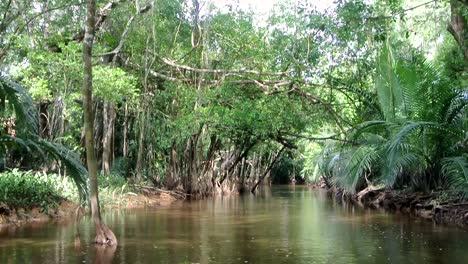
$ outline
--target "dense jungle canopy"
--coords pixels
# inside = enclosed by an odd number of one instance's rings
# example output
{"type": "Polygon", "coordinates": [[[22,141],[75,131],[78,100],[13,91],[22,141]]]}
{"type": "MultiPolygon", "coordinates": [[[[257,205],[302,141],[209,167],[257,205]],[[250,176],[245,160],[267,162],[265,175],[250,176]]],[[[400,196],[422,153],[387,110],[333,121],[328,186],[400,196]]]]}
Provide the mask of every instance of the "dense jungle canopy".
{"type": "MultiPolygon", "coordinates": [[[[328,7],[305,0],[278,0],[271,9],[260,12],[245,7],[241,1],[187,0],[98,0],[92,58],[94,93],[92,101],[94,144],[99,172],[135,183],[144,183],[197,195],[253,190],[264,181],[282,183],[299,180],[315,181],[320,178],[328,185],[353,193],[369,186],[423,190],[446,189],[462,194],[468,194],[467,123],[468,8],[466,0],[440,0],[426,1],[404,0],[336,0],[328,7]]],[[[85,152],[83,122],[84,105],[81,89],[83,85],[82,44],[85,38],[86,6],[84,0],[1,0],[0,8],[0,100],[2,171],[14,168],[48,171],[70,176],[86,191],[85,152]]]]}

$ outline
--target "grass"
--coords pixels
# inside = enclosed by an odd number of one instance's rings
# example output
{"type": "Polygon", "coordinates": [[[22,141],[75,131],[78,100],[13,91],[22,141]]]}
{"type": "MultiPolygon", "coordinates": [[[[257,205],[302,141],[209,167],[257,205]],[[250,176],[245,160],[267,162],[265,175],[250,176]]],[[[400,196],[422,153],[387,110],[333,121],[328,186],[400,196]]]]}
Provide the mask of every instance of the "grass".
{"type": "Polygon", "coordinates": [[[99,197],[101,205],[116,206],[120,206],[124,200],[126,193],[132,191],[129,186],[125,178],[120,176],[112,175],[104,175],[100,174],[98,177],[99,189],[99,197]]]}

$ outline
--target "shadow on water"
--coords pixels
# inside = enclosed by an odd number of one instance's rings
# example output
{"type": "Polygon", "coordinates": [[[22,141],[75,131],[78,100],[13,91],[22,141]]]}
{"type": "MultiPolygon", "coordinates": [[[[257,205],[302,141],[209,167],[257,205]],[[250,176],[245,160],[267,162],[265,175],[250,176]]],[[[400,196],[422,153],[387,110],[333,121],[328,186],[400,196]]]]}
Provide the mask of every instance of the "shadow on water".
{"type": "Polygon", "coordinates": [[[351,204],[336,202],[320,190],[311,190],[303,186],[279,186],[272,188],[262,188],[254,195],[247,193],[241,196],[216,197],[179,203],[167,208],[116,210],[105,212],[104,219],[113,229],[119,241],[117,248],[97,247],[93,244],[94,232],[89,218],[85,217],[79,224],[81,243],[78,249],[74,249],[74,237],[77,226],[73,223],[65,224],[54,223],[38,226],[27,226],[0,234],[0,263],[468,263],[466,248],[468,241],[468,232],[454,228],[435,226],[430,223],[400,215],[356,207],[351,204]]]}

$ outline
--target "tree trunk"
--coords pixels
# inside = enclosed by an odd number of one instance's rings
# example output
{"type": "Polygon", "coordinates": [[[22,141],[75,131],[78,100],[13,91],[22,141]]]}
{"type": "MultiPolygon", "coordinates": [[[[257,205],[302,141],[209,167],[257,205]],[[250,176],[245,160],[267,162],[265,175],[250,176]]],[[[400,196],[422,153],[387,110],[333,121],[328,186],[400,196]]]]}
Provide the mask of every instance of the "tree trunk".
{"type": "Polygon", "coordinates": [[[177,144],[173,143],[170,150],[169,164],[166,175],[165,182],[166,187],[171,190],[176,188],[179,182],[179,179],[177,165],[178,167],[177,160],[177,150],[176,145],[177,144]]]}
{"type": "Polygon", "coordinates": [[[94,125],[92,99],[93,82],[92,77],[92,50],[94,38],[95,14],[96,5],[94,0],[87,0],[87,17],[85,35],[83,42],[83,84],[82,91],[83,97],[84,119],[85,144],[89,179],[90,183],[90,203],[92,216],[96,229],[95,243],[115,246],[117,243],[117,239],[113,233],[103,222],[101,218],[99,204],[98,193],[97,170],[97,162],[94,147],[94,142],[93,129],[94,125]]]}
{"type": "Polygon", "coordinates": [[[113,103],[105,101],[104,105],[103,114],[103,138],[102,142],[103,147],[102,160],[102,170],[105,175],[109,175],[112,166],[113,158],[113,143],[114,127],[116,115],[113,103]]]}
{"type": "Polygon", "coordinates": [[[125,108],[123,126],[123,157],[127,157],[128,155],[128,141],[127,137],[128,125],[128,105],[129,104],[125,103],[125,108]]]}
{"type": "Polygon", "coordinates": [[[278,158],[281,154],[285,148],[284,145],[279,152],[276,155],[273,160],[265,171],[264,173],[259,179],[253,187],[252,186],[251,192],[254,193],[259,184],[260,184],[267,175],[273,166],[276,162],[278,158]]]}
{"type": "Polygon", "coordinates": [[[48,109],[50,104],[51,104],[51,101],[47,100],[41,100],[39,104],[39,108],[40,122],[39,121],[40,129],[39,134],[41,138],[47,139],[51,139],[50,134],[51,136],[50,125],[51,127],[50,121],[50,117],[48,109]]]}
{"type": "Polygon", "coordinates": [[[466,0],[450,0],[451,10],[451,20],[448,26],[448,30],[456,40],[463,52],[465,61],[465,67],[467,67],[468,61],[468,45],[467,41],[468,39],[468,35],[467,22],[464,14],[467,13],[468,5],[466,0]]]}
{"type": "MultiPolygon", "coordinates": [[[[93,100],[92,104],[93,106],[93,122],[94,129],[93,127],[94,137],[94,147],[97,157],[101,156],[102,158],[103,146],[103,132],[104,128],[103,127],[104,123],[103,119],[103,109],[104,107],[102,103],[97,100],[93,100]]],[[[98,171],[103,168],[102,167],[102,159],[97,159],[98,165],[98,171]]]]}
{"type": "Polygon", "coordinates": [[[146,116],[144,110],[141,114],[141,119],[139,124],[140,128],[139,127],[138,147],[137,158],[135,172],[135,177],[134,181],[137,183],[140,183],[142,179],[142,175],[144,158],[143,154],[144,150],[144,145],[143,147],[144,141],[144,131],[146,119],[145,116],[146,116]]]}

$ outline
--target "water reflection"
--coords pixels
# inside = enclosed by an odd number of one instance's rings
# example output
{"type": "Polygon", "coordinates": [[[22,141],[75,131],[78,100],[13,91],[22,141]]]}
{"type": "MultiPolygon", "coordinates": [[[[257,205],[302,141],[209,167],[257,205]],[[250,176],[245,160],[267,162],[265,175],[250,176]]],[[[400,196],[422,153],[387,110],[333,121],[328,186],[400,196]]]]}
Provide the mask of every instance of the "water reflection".
{"type": "Polygon", "coordinates": [[[112,263],[116,250],[117,246],[99,245],[95,244],[97,245],[94,245],[95,251],[95,256],[94,263],[99,264],[105,264],[112,263]]]}
{"type": "Polygon", "coordinates": [[[77,250],[74,246],[76,224],[53,223],[46,225],[25,227],[0,233],[0,263],[279,263],[468,263],[466,248],[468,241],[468,232],[459,229],[436,226],[420,220],[373,210],[361,209],[348,204],[337,203],[327,197],[326,193],[300,186],[263,189],[256,195],[247,195],[239,197],[223,197],[197,201],[179,203],[169,208],[112,211],[105,214],[105,221],[111,226],[119,241],[117,248],[97,248],[91,242],[95,236],[89,219],[85,218],[78,226],[82,243],[77,250]]]}

